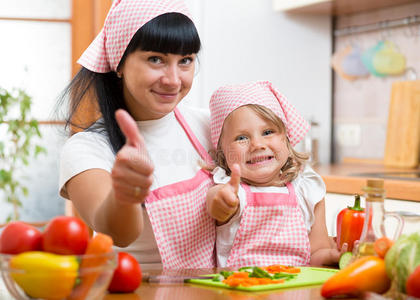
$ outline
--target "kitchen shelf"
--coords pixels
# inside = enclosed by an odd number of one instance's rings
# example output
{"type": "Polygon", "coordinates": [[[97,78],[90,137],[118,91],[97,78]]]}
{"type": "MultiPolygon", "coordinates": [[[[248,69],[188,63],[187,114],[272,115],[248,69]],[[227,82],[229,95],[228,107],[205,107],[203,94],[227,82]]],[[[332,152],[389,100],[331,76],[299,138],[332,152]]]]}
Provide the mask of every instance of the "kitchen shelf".
{"type": "Polygon", "coordinates": [[[420,202],[420,177],[417,176],[420,174],[420,168],[415,169],[386,167],[381,163],[366,163],[360,160],[359,162],[344,162],[339,164],[327,165],[319,165],[314,167],[315,171],[322,177],[326,185],[328,193],[351,194],[363,194],[361,188],[365,186],[367,178],[383,178],[387,197],[394,199],[407,200],[420,202]],[[400,176],[405,173],[407,176],[400,176]]]}
{"type": "Polygon", "coordinates": [[[309,14],[331,15],[338,16],[363,12],[379,9],[411,3],[418,2],[418,0],[273,0],[273,6],[274,10],[288,12],[292,13],[309,14]]]}

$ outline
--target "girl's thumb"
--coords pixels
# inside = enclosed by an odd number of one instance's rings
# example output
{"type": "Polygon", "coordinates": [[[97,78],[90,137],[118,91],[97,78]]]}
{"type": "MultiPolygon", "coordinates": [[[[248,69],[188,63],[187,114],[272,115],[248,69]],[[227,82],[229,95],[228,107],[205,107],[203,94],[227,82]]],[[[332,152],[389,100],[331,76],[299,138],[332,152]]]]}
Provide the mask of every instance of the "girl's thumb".
{"type": "Polygon", "coordinates": [[[236,195],[237,193],[239,188],[241,173],[240,167],[238,164],[234,164],[231,169],[231,178],[229,182],[229,184],[233,189],[236,195]]]}

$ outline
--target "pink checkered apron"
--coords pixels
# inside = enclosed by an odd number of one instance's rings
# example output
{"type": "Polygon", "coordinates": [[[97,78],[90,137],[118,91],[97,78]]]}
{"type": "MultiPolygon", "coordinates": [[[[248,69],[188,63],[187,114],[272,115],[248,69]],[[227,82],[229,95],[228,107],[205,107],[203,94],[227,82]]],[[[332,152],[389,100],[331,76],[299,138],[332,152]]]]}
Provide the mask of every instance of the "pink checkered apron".
{"type": "MultiPolygon", "coordinates": [[[[206,197],[207,191],[213,184],[211,173],[201,170],[191,179],[164,186],[152,191],[146,200],[145,204],[152,226],[162,261],[163,268],[168,269],[193,268],[210,268],[215,266],[215,256],[214,252],[215,244],[215,221],[208,214],[206,210],[206,197]]],[[[174,111],[176,118],[185,131],[193,145],[203,159],[208,162],[211,162],[211,158],[204,148],[197,139],[184,119],[176,108],[174,111]]]]}
{"type": "Polygon", "coordinates": [[[255,266],[264,266],[278,264],[299,266],[308,265],[310,258],[310,244],[302,213],[299,207],[292,183],[286,183],[289,194],[275,193],[257,193],[251,192],[249,185],[241,184],[245,190],[246,194],[246,205],[242,214],[240,226],[236,234],[232,247],[230,255],[227,261],[227,266],[232,267],[255,266]]]}

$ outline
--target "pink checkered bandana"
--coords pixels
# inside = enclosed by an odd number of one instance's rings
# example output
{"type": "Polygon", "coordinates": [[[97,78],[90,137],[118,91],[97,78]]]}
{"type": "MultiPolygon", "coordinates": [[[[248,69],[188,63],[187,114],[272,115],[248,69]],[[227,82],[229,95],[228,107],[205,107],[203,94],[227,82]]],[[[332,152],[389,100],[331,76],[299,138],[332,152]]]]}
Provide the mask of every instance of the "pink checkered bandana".
{"type": "Polygon", "coordinates": [[[250,104],[256,104],[261,105],[270,109],[282,120],[285,125],[287,131],[287,135],[292,146],[294,146],[301,141],[310,128],[309,123],[300,115],[292,104],[268,81],[259,81],[238,85],[234,85],[224,86],[215,91],[212,96],[209,103],[211,115],[211,140],[214,148],[216,149],[223,125],[224,121],[229,114],[236,109],[242,106],[250,104]]]}
{"type": "Polygon", "coordinates": [[[114,0],[101,31],[95,39],[85,51],[79,59],[77,63],[94,72],[103,73],[115,71],[130,41],[139,28],[152,19],[160,15],[171,12],[177,12],[185,15],[192,19],[190,14],[185,4],[182,0],[114,0]]]}

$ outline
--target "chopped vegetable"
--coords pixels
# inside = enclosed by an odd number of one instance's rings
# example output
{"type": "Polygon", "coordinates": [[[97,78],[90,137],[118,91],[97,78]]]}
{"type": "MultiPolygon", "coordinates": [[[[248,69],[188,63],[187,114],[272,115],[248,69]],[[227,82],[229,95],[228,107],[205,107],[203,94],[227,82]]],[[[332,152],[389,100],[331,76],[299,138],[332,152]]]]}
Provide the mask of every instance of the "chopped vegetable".
{"type": "Polygon", "coordinates": [[[227,279],[223,280],[223,283],[227,284],[230,286],[235,287],[240,285],[244,287],[248,287],[250,286],[267,284],[282,283],[286,280],[283,279],[275,280],[268,278],[263,278],[249,277],[250,273],[246,272],[235,272],[234,274],[230,275],[227,279]]]}
{"type": "Polygon", "coordinates": [[[212,279],[212,281],[219,282],[223,281],[225,278],[224,276],[220,274],[216,274],[212,279]]]}
{"type": "Polygon", "coordinates": [[[346,252],[342,254],[339,260],[339,269],[344,269],[350,262],[352,258],[353,257],[352,252],[346,252]]]}
{"type": "Polygon", "coordinates": [[[233,274],[235,272],[231,271],[221,271],[220,274],[225,278],[226,278],[233,274]]]}
{"type": "Polygon", "coordinates": [[[249,274],[249,277],[262,278],[271,278],[272,276],[266,271],[258,267],[254,267],[252,273],[249,274]]]}
{"type": "Polygon", "coordinates": [[[235,272],[229,271],[222,271],[214,276],[212,280],[215,281],[221,281],[226,284],[232,287],[240,286],[247,287],[255,285],[282,283],[286,280],[296,277],[300,270],[301,269],[290,266],[275,265],[271,266],[262,268],[258,267],[244,267],[235,272]]]}
{"type": "Polygon", "coordinates": [[[290,273],[300,273],[300,269],[292,266],[276,265],[273,265],[263,268],[270,273],[277,273],[281,272],[290,273]]]}

